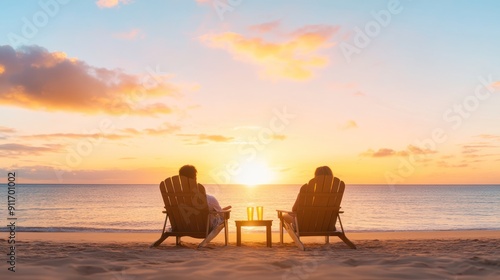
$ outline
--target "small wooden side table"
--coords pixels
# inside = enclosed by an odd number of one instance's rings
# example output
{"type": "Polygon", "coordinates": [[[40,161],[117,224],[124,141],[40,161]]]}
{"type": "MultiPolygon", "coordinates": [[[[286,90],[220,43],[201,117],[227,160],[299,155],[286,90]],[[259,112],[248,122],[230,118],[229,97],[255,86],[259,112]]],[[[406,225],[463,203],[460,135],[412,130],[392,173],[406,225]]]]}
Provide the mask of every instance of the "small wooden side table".
{"type": "Polygon", "coordinates": [[[274,220],[254,220],[250,221],[246,220],[236,220],[235,223],[236,223],[237,233],[237,246],[241,246],[241,227],[244,226],[265,226],[266,228],[266,235],[267,247],[272,247],[272,238],[271,231],[272,221],[274,220]]]}

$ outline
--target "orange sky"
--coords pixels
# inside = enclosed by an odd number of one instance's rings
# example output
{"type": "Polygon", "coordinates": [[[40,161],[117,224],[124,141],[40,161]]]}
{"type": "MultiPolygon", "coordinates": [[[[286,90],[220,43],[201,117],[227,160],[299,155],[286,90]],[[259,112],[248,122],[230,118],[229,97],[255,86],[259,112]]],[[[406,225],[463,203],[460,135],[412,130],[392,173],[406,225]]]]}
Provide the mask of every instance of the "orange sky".
{"type": "Polygon", "coordinates": [[[498,184],[500,160],[500,63],[497,50],[499,34],[498,2],[456,4],[452,8],[445,3],[415,3],[407,1],[321,1],[316,5],[300,1],[291,1],[285,6],[275,3],[233,2],[222,7],[215,1],[101,1],[43,6],[36,1],[25,1],[21,4],[0,4],[0,56],[0,168],[3,172],[16,171],[19,183],[153,183],[175,174],[182,164],[193,164],[199,169],[199,182],[226,184],[303,183],[309,179],[317,166],[328,165],[347,183],[385,184],[498,184]],[[46,13],[47,22],[38,23],[37,14],[46,13]]]}

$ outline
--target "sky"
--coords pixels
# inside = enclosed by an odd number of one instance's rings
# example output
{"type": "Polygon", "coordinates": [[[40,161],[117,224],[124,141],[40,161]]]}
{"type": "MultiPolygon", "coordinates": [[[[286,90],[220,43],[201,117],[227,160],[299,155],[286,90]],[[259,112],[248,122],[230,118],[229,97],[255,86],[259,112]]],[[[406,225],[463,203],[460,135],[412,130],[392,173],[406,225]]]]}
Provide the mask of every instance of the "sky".
{"type": "Polygon", "coordinates": [[[500,1],[344,1],[172,0],[166,1],[114,0],[84,1],[54,0],[26,1],[0,1],[0,167],[1,173],[16,172],[17,183],[71,184],[156,183],[176,174],[183,164],[193,164],[198,170],[198,181],[207,184],[296,184],[308,182],[316,167],[326,165],[348,184],[500,184],[500,27],[500,1]]]}

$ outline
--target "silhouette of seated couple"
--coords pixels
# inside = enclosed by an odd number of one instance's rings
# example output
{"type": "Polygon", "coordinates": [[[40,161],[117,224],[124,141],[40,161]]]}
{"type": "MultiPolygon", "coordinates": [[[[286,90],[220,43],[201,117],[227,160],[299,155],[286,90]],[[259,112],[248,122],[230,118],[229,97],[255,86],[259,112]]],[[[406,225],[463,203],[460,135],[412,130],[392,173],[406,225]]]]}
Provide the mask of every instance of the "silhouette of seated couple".
{"type": "MultiPolygon", "coordinates": [[[[232,209],[230,205],[222,208],[219,203],[217,199],[212,195],[206,194],[208,207],[208,211],[214,211],[219,212],[222,210],[227,210],[232,209]]],[[[300,191],[294,204],[292,208],[292,212],[287,213],[283,215],[283,219],[291,224],[295,224],[295,214],[298,208],[299,198],[300,192],[304,192],[308,184],[302,186],[300,191]]],[[[183,165],[179,170],[179,175],[187,177],[193,179],[197,180],[197,172],[196,168],[192,165],[183,165]]],[[[332,170],[327,166],[323,166],[316,168],[314,175],[315,177],[322,176],[333,176],[332,170]]],[[[210,227],[215,228],[218,224],[222,222],[223,218],[219,215],[215,215],[210,218],[210,227]]]]}

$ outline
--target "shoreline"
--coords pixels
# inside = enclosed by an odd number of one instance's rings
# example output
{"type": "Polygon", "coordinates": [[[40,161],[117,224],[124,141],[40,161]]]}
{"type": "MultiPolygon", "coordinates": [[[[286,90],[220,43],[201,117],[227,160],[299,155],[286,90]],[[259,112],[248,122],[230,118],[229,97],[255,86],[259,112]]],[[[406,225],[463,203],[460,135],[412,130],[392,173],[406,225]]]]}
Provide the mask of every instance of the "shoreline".
{"type": "MultiPolygon", "coordinates": [[[[153,242],[159,238],[160,233],[147,233],[95,232],[22,232],[17,232],[17,240],[21,242],[26,241],[80,242],[94,242],[98,243],[107,242],[135,242],[144,243],[153,242]]],[[[416,239],[420,240],[425,239],[476,239],[480,238],[493,239],[500,239],[500,230],[447,230],[445,231],[407,231],[373,232],[346,232],[347,237],[352,240],[401,240],[416,239]]],[[[253,242],[265,241],[265,232],[243,231],[242,236],[243,240],[249,240],[253,242]]],[[[303,243],[321,243],[324,237],[303,237],[303,243]]],[[[236,244],[236,233],[229,232],[229,244],[236,244]]],[[[186,242],[196,243],[202,240],[188,237],[183,237],[182,240],[186,242]]],[[[272,239],[273,243],[279,243],[279,232],[272,232],[272,239]]],[[[223,231],[211,243],[217,243],[222,242],[224,238],[223,231]]],[[[284,242],[293,242],[285,231],[284,236],[284,242]]],[[[173,242],[174,238],[169,238],[163,243],[167,244],[173,242]]],[[[331,242],[336,242],[337,237],[331,237],[331,242]]],[[[1,235],[7,236],[7,232],[1,235]]]]}

